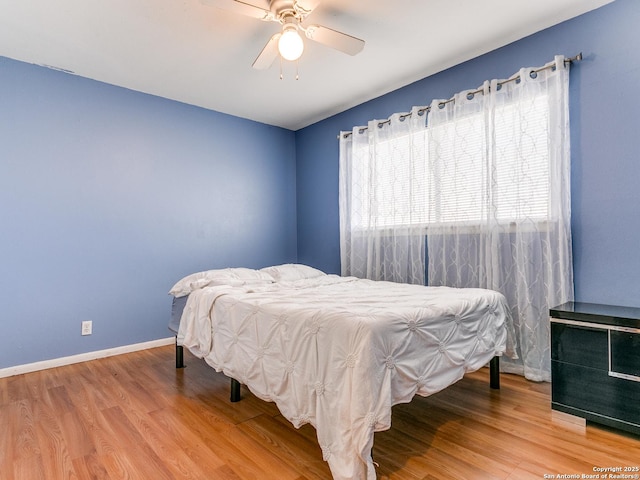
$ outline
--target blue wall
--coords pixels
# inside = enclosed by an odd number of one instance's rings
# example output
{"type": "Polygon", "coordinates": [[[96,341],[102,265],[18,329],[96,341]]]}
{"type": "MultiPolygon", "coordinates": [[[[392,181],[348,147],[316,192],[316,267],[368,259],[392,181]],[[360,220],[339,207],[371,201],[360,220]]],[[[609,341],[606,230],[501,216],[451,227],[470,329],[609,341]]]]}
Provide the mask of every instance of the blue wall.
{"type": "Polygon", "coordinates": [[[298,211],[298,261],[335,273],[340,271],[338,201],[338,132],[374,119],[388,118],[392,113],[407,111],[414,105],[424,105],[436,98],[449,98],[456,92],[478,86],[486,79],[508,77],[523,66],[540,66],[553,59],[556,54],[572,56],[582,51],[586,58],[571,69],[572,219],[576,299],[580,301],[640,306],[640,97],[637,87],[640,82],[640,3],[636,0],[618,0],[611,4],[420,81],[296,132],[298,211]]]}
{"type": "Polygon", "coordinates": [[[204,269],[231,266],[257,267],[296,260],[295,144],[293,132],[147,95],[0,57],[0,323],[4,341],[0,353],[0,368],[168,337],[167,325],[170,309],[169,288],[183,275],[204,269]],[[81,320],[93,320],[93,335],[81,337],[81,320]]]}

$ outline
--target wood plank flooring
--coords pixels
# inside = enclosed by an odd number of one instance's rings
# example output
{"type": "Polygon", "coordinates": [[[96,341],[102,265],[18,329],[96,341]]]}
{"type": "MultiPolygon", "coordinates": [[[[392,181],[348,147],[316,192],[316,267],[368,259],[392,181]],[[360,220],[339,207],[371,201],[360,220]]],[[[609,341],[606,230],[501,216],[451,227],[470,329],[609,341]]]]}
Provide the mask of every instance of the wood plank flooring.
{"type": "MultiPolygon", "coordinates": [[[[185,351],[186,369],[176,370],[172,345],[33,373],[0,379],[0,480],[119,479],[294,480],[331,479],[331,475],[318,446],[313,427],[306,426],[298,430],[288,423],[273,404],[256,399],[243,386],[241,403],[229,403],[229,380],[185,351]]],[[[640,438],[589,424],[585,427],[552,420],[548,384],[535,384],[515,375],[501,375],[502,388],[498,391],[489,390],[488,369],[482,369],[436,395],[426,398],[416,397],[410,404],[394,406],[391,431],[376,433],[374,451],[379,480],[455,479],[470,480],[497,479],[521,480],[595,474],[594,467],[636,467],[640,465],[640,438]]]]}

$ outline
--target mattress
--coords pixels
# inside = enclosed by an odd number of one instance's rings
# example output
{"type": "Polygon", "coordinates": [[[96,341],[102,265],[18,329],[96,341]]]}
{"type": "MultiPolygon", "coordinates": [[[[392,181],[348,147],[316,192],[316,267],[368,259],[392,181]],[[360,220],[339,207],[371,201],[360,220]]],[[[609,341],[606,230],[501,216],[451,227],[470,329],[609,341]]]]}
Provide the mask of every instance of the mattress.
{"type": "Polygon", "coordinates": [[[168,327],[170,331],[177,335],[179,329],[181,317],[188,298],[188,296],[183,296],[181,297],[173,297],[171,311],[171,315],[168,327]]]}
{"type": "MultiPolygon", "coordinates": [[[[479,369],[497,355],[515,356],[513,327],[506,302],[501,294],[490,290],[418,286],[327,275],[293,281],[234,286],[216,285],[195,289],[186,298],[178,329],[177,341],[216,370],[243,383],[259,398],[276,403],[280,411],[296,428],[308,423],[315,427],[322,452],[336,480],[377,478],[371,455],[374,433],[391,427],[391,406],[410,401],[415,395],[428,396],[458,381],[467,372],[479,369]]],[[[174,302],[175,313],[180,310],[179,302],[174,302]]]]}

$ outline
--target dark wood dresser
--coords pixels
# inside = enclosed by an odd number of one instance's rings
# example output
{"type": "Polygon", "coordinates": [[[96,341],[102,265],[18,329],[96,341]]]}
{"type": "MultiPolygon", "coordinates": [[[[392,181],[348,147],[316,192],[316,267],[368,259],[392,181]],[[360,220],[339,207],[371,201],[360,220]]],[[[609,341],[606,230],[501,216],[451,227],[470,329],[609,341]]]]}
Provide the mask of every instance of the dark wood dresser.
{"type": "Polygon", "coordinates": [[[552,409],[584,418],[588,420],[640,435],[640,308],[614,306],[576,302],[569,302],[550,309],[551,326],[552,382],[552,409]]]}

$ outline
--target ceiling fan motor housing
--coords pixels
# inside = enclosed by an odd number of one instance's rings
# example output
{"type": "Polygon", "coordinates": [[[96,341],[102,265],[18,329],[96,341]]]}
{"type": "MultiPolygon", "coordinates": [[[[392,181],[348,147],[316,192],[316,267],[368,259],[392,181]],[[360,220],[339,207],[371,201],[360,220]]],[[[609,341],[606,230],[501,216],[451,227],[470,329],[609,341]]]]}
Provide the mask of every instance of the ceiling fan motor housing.
{"type": "Polygon", "coordinates": [[[298,21],[302,20],[299,15],[294,6],[296,1],[292,0],[271,0],[270,5],[270,10],[275,17],[282,23],[285,23],[288,18],[292,18],[298,21]]]}

